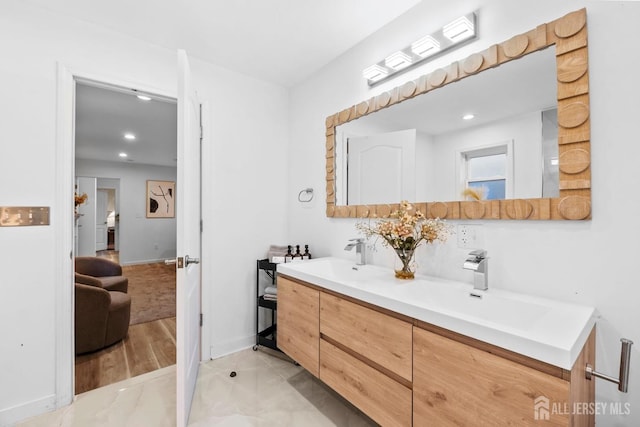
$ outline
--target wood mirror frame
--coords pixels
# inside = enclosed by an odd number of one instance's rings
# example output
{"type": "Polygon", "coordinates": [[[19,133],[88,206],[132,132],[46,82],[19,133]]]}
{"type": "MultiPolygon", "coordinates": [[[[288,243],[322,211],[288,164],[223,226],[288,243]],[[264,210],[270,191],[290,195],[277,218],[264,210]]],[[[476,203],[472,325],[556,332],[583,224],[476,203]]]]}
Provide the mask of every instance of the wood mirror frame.
{"type": "Polygon", "coordinates": [[[335,190],[336,173],[335,156],[335,128],[340,125],[478,73],[553,45],[556,49],[556,62],[558,117],[559,176],[559,198],[510,199],[478,201],[420,202],[414,203],[427,217],[449,219],[504,219],[527,220],[582,220],[591,218],[591,178],[589,85],[586,10],[584,8],[496,45],[416,79],[327,117],[326,122],[326,216],[331,217],[351,218],[385,217],[398,208],[399,204],[365,205],[336,205],[335,190]]]}

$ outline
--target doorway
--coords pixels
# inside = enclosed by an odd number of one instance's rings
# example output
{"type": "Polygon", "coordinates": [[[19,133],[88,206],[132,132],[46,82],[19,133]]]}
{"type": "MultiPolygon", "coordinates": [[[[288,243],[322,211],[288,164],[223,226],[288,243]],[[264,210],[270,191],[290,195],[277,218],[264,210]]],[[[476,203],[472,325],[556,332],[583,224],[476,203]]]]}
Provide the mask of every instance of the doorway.
{"type": "MultiPolygon", "coordinates": [[[[176,363],[176,335],[175,268],[162,262],[176,257],[176,218],[149,218],[144,211],[147,180],[176,181],[177,109],[175,99],[111,85],[81,79],[76,81],[75,100],[75,160],[74,167],[78,191],[88,194],[87,201],[78,207],[80,214],[80,227],[76,227],[76,240],[81,242],[75,254],[107,258],[121,265],[122,273],[128,280],[127,296],[130,300],[130,323],[125,337],[117,342],[75,356],[75,393],[77,394],[172,365],[176,363]]],[[[83,302],[76,291],[76,310],[83,302]]]]}

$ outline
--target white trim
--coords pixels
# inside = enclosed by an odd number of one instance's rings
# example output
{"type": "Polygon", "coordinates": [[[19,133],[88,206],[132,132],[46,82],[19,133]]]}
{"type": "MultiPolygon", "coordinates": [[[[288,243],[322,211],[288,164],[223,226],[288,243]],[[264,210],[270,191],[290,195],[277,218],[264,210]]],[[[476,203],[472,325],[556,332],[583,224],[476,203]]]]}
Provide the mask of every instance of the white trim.
{"type": "MultiPolygon", "coordinates": [[[[177,87],[171,89],[154,87],[119,76],[109,75],[91,70],[66,66],[58,63],[57,90],[56,168],[55,177],[56,187],[55,204],[58,208],[53,214],[52,222],[55,226],[55,236],[60,248],[56,252],[55,288],[56,302],[55,326],[56,340],[55,381],[56,385],[54,399],[56,409],[65,406],[73,402],[74,394],[74,299],[72,254],[73,248],[73,197],[75,162],[74,120],[75,86],[76,80],[100,82],[116,86],[132,88],[170,98],[177,98],[177,87]]],[[[42,405],[37,406],[31,405],[32,411],[24,416],[36,415],[41,412],[42,405]]]]}
{"type": "Polygon", "coordinates": [[[57,406],[56,403],[56,395],[49,395],[42,398],[18,405],[0,410],[0,426],[12,426],[16,423],[32,416],[55,410],[57,406]]]}
{"type": "Polygon", "coordinates": [[[216,343],[216,345],[210,347],[210,358],[215,359],[249,348],[255,345],[256,338],[254,334],[246,337],[231,340],[221,343],[216,343]]]}
{"type": "Polygon", "coordinates": [[[55,319],[56,325],[55,398],[55,407],[59,408],[72,402],[74,394],[74,336],[73,309],[74,299],[72,254],[74,249],[73,240],[73,209],[74,169],[74,109],[75,87],[72,74],[69,69],[58,63],[57,95],[56,151],[55,204],[59,208],[53,214],[53,222],[55,230],[55,241],[61,246],[56,250],[55,275],[55,319]]]}
{"type": "Polygon", "coordinates": [[[201,274],[201,311],[204,320],[201,329],[200,361],[211,359],[210,347],[212,343],[211,331],[212,327],[213,311],[211,302],[213,298],[213,286],[220,283],[213,280],[214,276],[212,268],[207,268],[209,263],[207,260],[213,260],[215,238],[205,239],[206,233],[213,223],[213,219],[208,220],[205,213],[214,211],[216,198],[210,198],[210,204],[206,204],[206,200],[202,195],[207,194],[213,194],[212,182],[214,184],[213,168],[203,166],[205,159],[211,160],[209,164],[214,164],[213,138],[211,130],[211,109],[209,103],[201,100],[201,122],[203,130],[203,136],[201,152],[201,218],[203,222],[203,230],[200,237],[201,243],[201,259],[202,263],[201,274]]]}

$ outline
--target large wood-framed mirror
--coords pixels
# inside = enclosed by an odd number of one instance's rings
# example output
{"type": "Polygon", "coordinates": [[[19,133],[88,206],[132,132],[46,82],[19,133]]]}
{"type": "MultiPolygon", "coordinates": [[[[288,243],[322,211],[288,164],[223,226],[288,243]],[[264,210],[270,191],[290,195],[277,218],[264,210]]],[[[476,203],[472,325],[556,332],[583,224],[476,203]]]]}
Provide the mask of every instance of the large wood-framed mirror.
{"type": "MultiPolygon", "coordinates": [[[[472,152],[514,154],[507,163],[515,184],[507,179],[498,197],[470,201],[463,198],[460,190],[469,182],[460,179],[460,166],[452,167],[450,191],[419,192],[416,187],[425,187],[423,173],[416,174],[416,183],[410,185],[409,199],[427,216],[454,219],[582,220],[591,218],[591,198],[589,86],[586,10],[581,9],[456,62],[330,116],[326,120],[326,180],[327,204],[326,213],[328,217],[386,217],[398,207],[399,200],[378,200],[374,197],[356,196],[358,189],[347,185],[347,169],[343,163],[347,151],[341,144],[345,134],[354,129],[363,129],[366,122],[378,130],[381,123],[389,121],[388,112],[404,118],[413,114],[406,111],[398,114],[401,108],[440,97],[437,103],[445,111],[443,99],[479,92],[471,84],[487,88],[489,78],[499,82],[518,81],[518,85],[504,89],[524,107],[525,99],[517,90],[518,86],[538,94],[549,91],[535,88],[532,76],[526,82],[524,70],[536,69],[535,76],[549,75],[556,80],[551,93],[552,106],[542,97],[533,101],[518,118],[535,116],[543,129],[545,117],[553,123],[551,154],[546,160],[542,152],[530,157],[523,149],[529,138],[520,136],[522,122],[500,124],[500,128],[519,129],[511,137],[496,139],[496,146],[468,150],[472,152]],[[533,163],[551,159],[556,166],[555,179],[543,189],[544,173],[532,172],[533,176],[519,176],[523,170],[532,166],[519,163],[523,157],[536,158],[533,163]],[[504,77],[501,72],[514,73],[522,78],[504,77]]],[[[409,124],[392,131],[405,137],[406,129],[419,126],[409,124]]],[[[434,157],[430,163],[456,163],[451,154],[445,161],[434,157]]],[[[354,137],[349,156],[356,151],[358,141],[354,137]]],[[[464,150],[449,147],[459,158],[464,150]]],[[[456,138],[449,136],[435,138],[446,142],[456,138]]],[[[422,168],[419,163],[415,168],[422,172],[433,167],[422,168]]],[[[350,173],[355,170],[356,162],[351,160],[350,173]]],[[[442,182],[444,175],[440,174],[434,180],[442,182]]],[[[473,103],[472,99],[464,99],[462,103],[473,103]]],[[[431,122],[443,122],[433,116],[431,122]]],[[[373,175],[382,182],[388,179],[373,175]]],[[[515,110],[515,106],[505,107],[509,111],[515,110]]],[[[408,181],[403,175],[397,181],[408,181]]],[[[375,168],[383,168],[379,161],[375,168]]],[[[409,135],[417,129],[408,129],[409,135]]],[[[544,138],[538,138],[544,145],[544,138]]]]}

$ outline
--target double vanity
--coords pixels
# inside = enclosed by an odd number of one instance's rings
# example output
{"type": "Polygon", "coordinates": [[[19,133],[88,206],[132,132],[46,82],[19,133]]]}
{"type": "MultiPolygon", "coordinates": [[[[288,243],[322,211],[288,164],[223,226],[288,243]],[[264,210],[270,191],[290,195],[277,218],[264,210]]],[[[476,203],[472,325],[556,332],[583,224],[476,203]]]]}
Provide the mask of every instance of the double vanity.
{"type": "Polygon", "coordinates": [[[395,279],[392,270],[372,265],[356,266],[353,262],[338,258],[321,258],[303,262],[278,265],[278,344],[280,349],[382,426],[467,425],[537,425],[538,420],[548,420],[553,425],[594,425],[594,418],[585,411],[574,411],[575,406],[594,402],[594,381],[585,380],[585,364],[595,365],[595,310],[591,308],[495,289],[477,291],[469,284],[422,276],[410,281],[395,279]]]}

